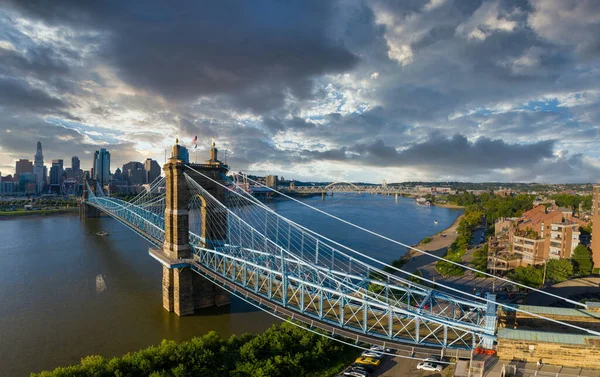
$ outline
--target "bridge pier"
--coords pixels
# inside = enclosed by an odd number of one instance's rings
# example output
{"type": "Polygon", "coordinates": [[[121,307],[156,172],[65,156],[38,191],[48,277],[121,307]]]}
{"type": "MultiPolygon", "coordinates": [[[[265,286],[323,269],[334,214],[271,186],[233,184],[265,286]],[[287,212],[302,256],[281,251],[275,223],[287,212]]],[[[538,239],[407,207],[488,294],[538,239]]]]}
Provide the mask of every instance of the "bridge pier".
{"type": "MultiPolygon", "coordinates": [[[[188,205],[190,198],[190,193],[184,173],[188,173],[204,188],[219,200],[223,201],[225,197],[225,190],[213,182],[197,174],[190,170],[186,170],[185,163],[181,158],[181,149],[179,145],[175,145],[172,152],[172,156],[163,167],[166,177],[165,239],[160,259],[163,264],[163,308],[180,316],[193,314],[195,310],[208,307],[225,305],[230,303],[230,298],[228,293],[196,273],[190,268],[189,263],[193,263],[194,257],[189,242],[189,220],[188,205]]],[[[213,247],[221,241],[226,239],[222,222],[228,220],[225,214],[203,206],[202,211],[202,237],[205,241],[205,247],[213,247]]],[[[227,169],[216,159],[216,147],[211,152],[211,160],[205,164],[194,166],[196,170],[218,181],[222,180],[221,173],[226,173],[227,169]],[[209,163],[214,159],[214,164],[209,163]]],[[[157,250],[150,253],[157,254],[157,250]]]]}
{"type": "Polygon", "coordinates": [[[80,218],[82,219],[93,218],[97,218],[101,217],[101,211],[97,209],[97,208],[86,203],[89,198],[88,183],[91,190],[96,191],[97,181],[94,179],[90,179],[88,180],[84,180],[83,191],[83,199],[80,205],[79,212],[80,210],[80,218]]]}

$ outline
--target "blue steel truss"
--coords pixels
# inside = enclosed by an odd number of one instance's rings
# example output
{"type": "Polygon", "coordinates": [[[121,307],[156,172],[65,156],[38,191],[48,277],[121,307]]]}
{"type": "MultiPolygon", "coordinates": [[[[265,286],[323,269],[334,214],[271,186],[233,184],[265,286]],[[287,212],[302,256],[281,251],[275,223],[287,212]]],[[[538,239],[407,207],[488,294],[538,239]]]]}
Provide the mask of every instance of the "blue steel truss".
{"type": "MultiPolygon", "coordinates": [[[[416,345],[471,350],[480,345],[490,346],[494,339],[496,321],[495,306],[467,300],[399,278],[392,281],[372,278],[369,271],[380,271],[374,267],[362,273],[352,268],[339,268],[340,264],[331,262],[331,267],[319,263],[318,254],[315,262],[285,247],[277,236],[270,235],[267,226],[262,233],[250,225],[236,212],[226,208],[227,239],[217,242],[209,242],[190,230],[190,244],[194,252],[193,259],[181,261],[197,272],[207,271],[236,287],[238,291],[245,292],[298,315],[353,334],[367,335],[371,338],[386,342],[400,342],[416,345]]],[[[158,195],[131,203],[90,191],[89,198],[82,204],[96,207],[122,223],[158,247],[164,243],[164,203],[158,195]]],[[[196,184],[191,190],[206,198],[211,196],[196,184]]]]}

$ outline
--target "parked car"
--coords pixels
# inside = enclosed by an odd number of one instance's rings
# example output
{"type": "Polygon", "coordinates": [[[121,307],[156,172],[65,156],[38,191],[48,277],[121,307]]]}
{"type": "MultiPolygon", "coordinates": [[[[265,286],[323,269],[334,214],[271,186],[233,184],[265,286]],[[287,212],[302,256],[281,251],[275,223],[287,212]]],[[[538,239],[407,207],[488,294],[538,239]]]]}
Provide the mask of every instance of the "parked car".
{"type": "Polygon", "coordinates": [[[372,372],[374,368],[374,366],[362,364],[354,363],[351,366],[350,364],[350,369],[358,369],[363,370],[368,372],[372,372]]]}
{"type": "Polygon", "coordinates": [[[360,377],[369,377],[370,375],[370,373],[363,370],[357,369],[349,369],[343,372],[343,376],[360,377]]]}
{"type": "Polygon", "coordinates": [[[430,371],[434,371],[439,372],[443,370],[442,365],[429,362],[422,362],[417,365],[417,369],[421,370],[430,371]]]}
{"type": "Polygon", "coordinates": [[[355,360],[355,363],[374,366],[379,366],[382,360],[373,358],[361,356],[355,360]]]}
{"type": "Polygon", "coordinates": [[[385,348],[381,346],[373,345],[370,348],[370,350],[378,352],[390,352],[393,351],[389,348],[385,348]]]}
{"type": "Polygon", "coordinates": [[[383,356],[383,354],[370,350],[362,352],[361,356],[369,357],[377,359],[381,359],[383,356]]]}

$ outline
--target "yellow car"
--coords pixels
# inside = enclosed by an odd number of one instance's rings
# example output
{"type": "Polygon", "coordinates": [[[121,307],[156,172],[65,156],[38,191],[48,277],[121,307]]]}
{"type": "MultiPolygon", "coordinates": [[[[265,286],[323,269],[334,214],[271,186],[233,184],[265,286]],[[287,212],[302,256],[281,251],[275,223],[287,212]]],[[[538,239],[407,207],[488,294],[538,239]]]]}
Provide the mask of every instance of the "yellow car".
{"type": "Polygon", "coordinates": [[[368,357],[360,357],[354,361],[356,362],[354,363],[363,364],[361,365],[379,366],[381,362],[381,360],[379,359],[368,357]]]}

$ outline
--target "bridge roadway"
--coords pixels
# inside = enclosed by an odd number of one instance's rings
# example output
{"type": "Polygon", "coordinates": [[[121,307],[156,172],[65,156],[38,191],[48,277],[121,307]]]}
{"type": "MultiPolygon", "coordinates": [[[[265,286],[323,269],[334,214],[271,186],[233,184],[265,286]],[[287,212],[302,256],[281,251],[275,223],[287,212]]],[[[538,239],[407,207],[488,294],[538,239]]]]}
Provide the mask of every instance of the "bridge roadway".
{"type": "MultiPolygon", "coordinates": [[[[177,260],[171,260],[158,250],[150,249],[149,254],[163,265],[173,268],[189,267],[210,281],[224,288],[240,298],[248,300],[280,317],[287,317],[294,321],[300,322],[330,334],[344,337],[355,341],[406,352],[410,354],[429,355],[442,355],[447,357],[464,358],[470,358],[473,351],[462,349],[441,349],[437,347],[409,346],[404,342],[399,342],[391,340],[387,341],[372,335],[340,328],[326,321],[336,319],[331,312],[332,306],[326,303],[322,309],[326,314],[322,320],[300,314],[285,307],[272,300],[265,299],[264,294],[269,295],[268,280],[265,276],[260,277],[258,292],[240,287],[232,278],[220,274],[205,266],[195,259],[177,260]]],[[[271,295],[281,298],[280,285],[272,287],[271,295]]],[[[288,301],[299,306],[300,298],[295,296],[288,301]]],[[[318,297],[314,296],[308,298],[311,303],[318,302],[318,297]]],[[[318,314],[319,309],[313,306],[309,312],[318,314]]],[[[372,325],[378,320],[371,316],[368,323],[372,325]]],[[[345,313],[352,314],[348,307],[345,313]]],[[[293,293],[292,289],[288,289],[288,293],[293,293]]]]}
{"type": "MultiPolygon", "coordinates": [[[[480,344],[486,337],[493,338],[495,323],[495,310],[483,304],[460,300],[431,290],[424,290],[418,286],[391,286],[384,282],[346,272],[327,270],[318,265],[311,265],[296,258],[285,257],[281,248],[281,256],[267,252],[229,245],[208,249],[204,248],[205,240],[190,232],[190,242],[195,254],[192,260],[182,260],[168,261],[169,268],[182,268],[189,267],[209,280],[234,292],[239,292],[261,306],[332,333],[373,344],[384,344],[388,347],[399,348],[407,343],[415,346],[465,350],[465,355],[480,344]],[[367,287],[377,284],[386,292],[385,302],[367,287]],[[493,315],[481,315],[486,311],[493,315]]],[[[105,212],[142,236],[158,248],[162,248],[165,230],[156,224],[164,224],[163,218],[144,208],[112,198],[91,196],[87,203],[105,212]]],[[[153,257],[165,264],[165,254],[160,252],[150,252],[153,257]]]]}

